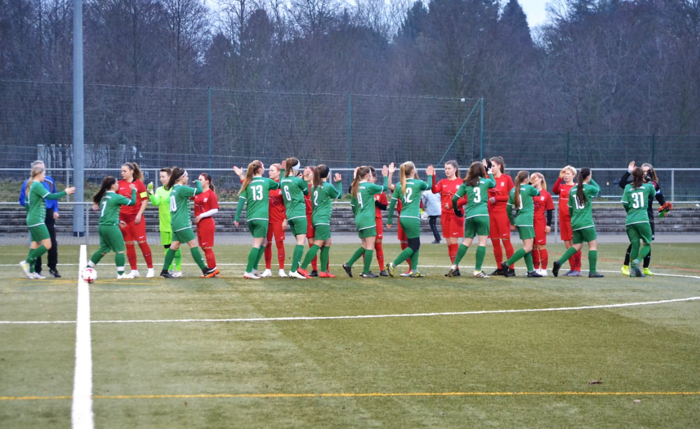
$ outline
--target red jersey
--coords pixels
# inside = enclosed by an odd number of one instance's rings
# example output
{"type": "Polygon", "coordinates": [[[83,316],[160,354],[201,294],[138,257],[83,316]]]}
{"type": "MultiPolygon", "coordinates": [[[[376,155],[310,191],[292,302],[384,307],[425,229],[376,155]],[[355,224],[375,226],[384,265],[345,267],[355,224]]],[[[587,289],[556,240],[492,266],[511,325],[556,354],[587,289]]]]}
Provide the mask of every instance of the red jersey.
{"type": "Polygon", "coordinates": [[[545,212],[554,209],[553,201],[551,195],[546,190],[540,190],[540,196],[533,197],[534,207],[534,219],[544,221],[545,219],[545,212]]]}
{"type": "Polygon", "coordinates": [[[269,193],[269,222],[277,224],[282,223],[286,218],[286,209],[284,205],[281,188],[276,190],[270,190],[269,193]]]}
{"type": "Polygon", "coordinates": [[[306,209],[305,214],[306,212],[307,217],[312,215],[313,209],[311,198],[311,193],[307,194],[309,195],[305,195],[305,205],[306,209]]]}
{"type": "Polygon", "coordinates": [[[506,213],[507,202],[509,197],[510,191],[514,188],[514,184],[511,178],[508,175],[503,174],[498,178],[493,177],[496,183],[496,187],[489,189],[488,192],[489,199],[488,208],[489,214],[495,214],[506,213]],[[492,203],[490,199],[492,197],[496,199],[496,203],[492,203]]]}
{"type": "MultiPolygon", "coordinates": [[[[217,195],[210,189],[199,194],[194,197],[194,213],[196,217],[202,214],[211,210],[219,208],[217,195]]],[[[211,219],[213,222],[213,218],[204,218],[207,219],[211,219]]]]}
{"type": "MultiPolygon", "coordinates": [[[[376,202],[377,201],[381,204],[387,205],[388,207],[388,200],[386,194],[383,192],[374,196],[376,202]]],[[[381,222],[382,216],[382,211],[379,207],[375,207],[375,220],[381,222]]]]}
{"type": "Polygon", "coordinates": [[[559,195],[559,217],[561,218],[570,219],[570,215],[568,205],[569,198],[571,189],[573,189],[576,185],[576,183],[569,185],[562,183],[562,179],[558,178],[554,185],[552,189],[553,193],[559,195]]]}
{"type": "Polygon", "coordinates": [[[141,180],[135,180],[130,183],[123,179],[118,181],[119,188],[117,193],[129,199],[131,198],[131,189],[128,187],[132,184],[135,184],[137,195],[136,204],[133,206],[122,205],[120,211],[120,218],[127,220],[133,219],[140,212],[143,200],[148,201],[148,194],[145,186],[141,180]]]}
{"type": "MultiPolygon", "coordinates": [[[[441,197],[441,209],[442,213],[446,213],[453,214],[452,199],[464,181],[457,177],[453,180],[443,179],[436,183],[435,184],[436,179],[433,175],[432,193],[436,194],[439,193],[441,197]]],[[[467,204],[467,197],[466,195],[458,200],[457,206],[461,207],[467,204]]]]}

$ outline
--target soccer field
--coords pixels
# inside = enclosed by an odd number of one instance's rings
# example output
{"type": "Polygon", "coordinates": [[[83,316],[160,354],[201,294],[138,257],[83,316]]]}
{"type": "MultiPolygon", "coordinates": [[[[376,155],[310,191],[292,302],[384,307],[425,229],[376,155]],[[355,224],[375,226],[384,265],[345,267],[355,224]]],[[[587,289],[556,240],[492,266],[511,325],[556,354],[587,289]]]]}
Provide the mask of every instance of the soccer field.
{"type": "MultiPolygon", "coordinates": [[[[618,272],[626,244],[601,244],[598,263],[606,278],[526,278],[520,265],[515,278],[474,279],[469,276],[446,279],[446,246],[423,244],[420,261],[427,278],[348,279],[340,266],[358,246],[335,245],[330,255],[336,279],[295,280],[274,278],[256,281],[242,280],[247,246],[219,246],[215,249],[223,276],[213,279],[198,279],[199,271],[185,250],[185,278],[116,281],[112,256],[107,256],[97,268],[99,279],[89,287],[93,405],[96,428],[130,427],[546,427],[697,427],[700,414],[700,277],[697,261],[700,244],[654,244],[652,266],[657,275],[643,279],[625,278],[618,272]]],[[[6,246],[0,256],[0,427],[69,427],[75,374],[78,246],[61,246],[62,280],[29,281],[16,263],[26,255],[26,247],[6,246]]],[[[564,251],[563,245],[550,245],[550,263],[564,251]]],[[[399,245],[384,245],[388,261],[399,253],[399,245]]],[[[463,265],[474,266],[474,253],[471,248],[463,265]]],[[[485,264],[495,265],[489,246],[485,264]]],[[[157,272],[163,255],[156,255],[157,272]]]]}

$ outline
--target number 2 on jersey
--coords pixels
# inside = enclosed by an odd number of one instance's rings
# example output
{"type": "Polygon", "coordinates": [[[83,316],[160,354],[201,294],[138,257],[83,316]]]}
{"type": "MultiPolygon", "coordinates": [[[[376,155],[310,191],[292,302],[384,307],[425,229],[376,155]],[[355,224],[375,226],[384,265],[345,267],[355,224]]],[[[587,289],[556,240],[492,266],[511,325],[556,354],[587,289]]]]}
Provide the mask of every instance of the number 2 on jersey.
{"type": "Polygon", "coordinates": [[[412,193],[412,188],[407,188],[405,193],[404,196],[405,203],[410,203],[414,201],[411,199],[412,193]]]}

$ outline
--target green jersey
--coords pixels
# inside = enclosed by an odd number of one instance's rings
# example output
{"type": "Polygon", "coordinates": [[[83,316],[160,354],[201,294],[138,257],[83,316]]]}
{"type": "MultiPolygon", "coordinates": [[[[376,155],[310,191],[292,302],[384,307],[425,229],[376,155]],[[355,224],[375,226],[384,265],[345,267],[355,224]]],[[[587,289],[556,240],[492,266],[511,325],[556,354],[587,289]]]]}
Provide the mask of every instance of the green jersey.
{"type": "Polygon", "coordinates": [[[46,212],[46,206],[45,199],[59,199],[66,195],[65,191],[57,193],[51,193],[38,181],[33,181],[25,200],[25,208],[27,212],[26,222],[28,227],[32,227],[45,224],[46,212]]]}
{"type": "Polygon", "coordinates": [[[240,194],[235,217],[235,222],[239,221],[244,203],[246,206],[246,221],[259,220],[269,221],[269,206],[270,202],[269,195],[269,191],[279,189],[279,183],[271,179],[260,176],[256,176],[251,181],[244,191],[240,194]]]}
{"type": "Polygon", "coordinates": [[[468,199],[465,209],[465,218],[467,219],[479,216],[489,216],[488,209],[488,189],[494,188],[496,184],[492,176],[489,178],[480,178],[478,184],[475,186],[469,186],[465,183],[462,184],[453,198],[453,207],[457,207],[457,201],[466,194],[468,199]]]}
{"type": "Polygon", "coordinates": [[[336,182],[335,186],[325,181],[320,187],[313,187],[311,200],[313,208],[312,215],[312,225],[330,225],[330,221],[332,209],[332,200],[340,198],[342,195],[342,182],[336,182]]]}
{"type": "Polygon", "coordinates": [[[644,183],[640,188],[633,188],[633,184],[629,184],[625,187],[621,201],[627,213],[626,221],[626,225],[649,222],[647,207],[651,197],[655,195],[656,192],[653,185],[649,183],[644,183]]]}
{"type": "Polygon", "coordinates": [[[586,202],[582,205],[577,196],[577,187],[572,188],[569,197],[568,205],[571,218],[571,224],[572,230],[579,230],[594,227],[592,211],[592,199],[596,197],[600,191],[600,187],[592,178],[590,184],[583,184],[583,190],[586,197],[586,202]]]}
{"type": "Polygon", "coordinates": [[[376,226],[375,216],[376,212],[375,200],[374,196],[383,192],[388,188],[388,177],[384,177],[382,186],[365,181],[359,183],[357,195],[351,199],[351,207],[354,215],[356,226],[358,231],[371,228],[376,226]]]}
{"type": "Polygon", "coordinates": [[[99,226],[116,226],[119,221],[119,216],[121,205],[134,206],[136,203],[136,196],[137,192],[136,189],[132,189],[131,199],[130,200],[123,196],[111,191],[106,192],[99,204],[100,215],[99,222],[99,226]]]}
{"type": "Polygon", "coordinates": [[[195,183],[197,187],[196,189],[188,186],[178,184],[171,188],[169,202],[170,200],[171,227],[173,232],[177,232],[191,227],[190,206],[190,198],[203,192],[201,182],[197,180],[195,183]]]}
{"type": "Polygon", "coordinates": [[[288,176],[280,180],[280,186],[282,190],[282,195],[286,210],[287,219],[291,220],[299,218],[306,217],[306,204],[304,196],[308,195],[309,191],[307,182],[300,178],[295,176],[288,176]]]}
{"type": "Polygon", "coordinates": [[[507,211],[510,222],[517,227],[533,227],[534,207],[533,197],[541,195],[537,189],[530,185],[520,185],[520,203],[519,207],[516,207],[516,215],[514,219],[512,213],[514,205],[515,195],[515,188],[512,189],[507,203],[507,211]]]}
{"type": "Polygon", "coordinates": [[[153,205],[158,207],[159,213],[159,228],[161,232],[172,232],[171,225],[171,216],[169,204],[170,190],[166,190],[164,186],[157,188],[154,194],[149,196],[150,201],[153,205]]]}
{"type": "MultiPolygon", "coordinates": [[[[406,179],[406,189],[404,193],[400,183],[397,184],[393,193],[389,208],[387,224],[392,224],[394,207],[399,199],[402,201],[401,218],[411,218],[420,219],[420,206],[422,191],[430,189],[427,183],[417,179],[406,179]]],[[[428,182],[432,184],[432,176],[428,176],[428,182]]]]}

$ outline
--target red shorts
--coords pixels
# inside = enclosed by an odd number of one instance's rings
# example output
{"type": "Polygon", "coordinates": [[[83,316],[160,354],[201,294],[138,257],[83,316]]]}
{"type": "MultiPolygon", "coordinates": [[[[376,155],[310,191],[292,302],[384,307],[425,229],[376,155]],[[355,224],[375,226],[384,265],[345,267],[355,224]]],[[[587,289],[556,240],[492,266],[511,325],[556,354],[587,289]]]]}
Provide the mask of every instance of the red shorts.
{"type": "Polygon", "coordinates": [[[268,242],[272,242],[274,233],[275,241],[285,241],[285,231],[282,225],[283,221],[270,221],[268,227],[267,238],[268,242]]]}
{"type": "Polygon", "coordinates": [[[504,239],[509,240],[511,235],[510,222],[506,213],[490,213],[490,229],[489,238],[494,239],[504,239]]]}
{"type": "Polygon", "coordinates": [[[408,239],[400,223],[400,219],[397,219],[397,223],[396,221],[397,227],[397,232],[398,240],[401,241],[406,242],[409,240],[408,239]]]}
{"type": "Polygon", "coordinates": [[[203,247],[214,247],[215,222],[212,218],[206,219],[206,218],[197,223],[197,237],[199,246],[203,247]]]}
{"type": "Polygon", "coordinates": [[[560,217],[559,221],[560,233],[560,238],[563,240],[572,240],[573,236],[570,217],[564,218],[560,217]]]}
{"type": "Polygon", "coordinates": [[[377,233],[376,238],[379,239],[383,239],[383,219],[381,218],[377,218],[375,219],[376,225],[376,229],[377,233]]]}
{"type": "Polygon", "coordinates": [[[145,218],[142,217],[141,223],[136,224],[133,218],[124,220],[120,219],[120,229],[123,235],[125,243],[130,243],[136,241],[146,241],[147,238],[146,233],[146,225],[145,218]],[[126,226],[122,226],[122,221],[126,223],[126,226]]]}
{"type": "Polygon", "coordinates": [[[312,223],[312,216],[311,214],[307,214],[307,234],[306,232],[307,239],[313,239],[315,236],[315,232],[312,223]]]}
{"type": "Polygon", "coordinates": [[[450,212],[442,212],[441,217],[442,234],[444,238],[463,238],[465,229],[464,228],[464,218],[457,217],[454,213],[450,212]]]}
{"type": "Polygon", "coordinates": [[[545,219],[534,219],[535,240],[535,244],[540,245],[545,245],[547,242],[547,237],[546,228],[547,224],[545,219]]]}

